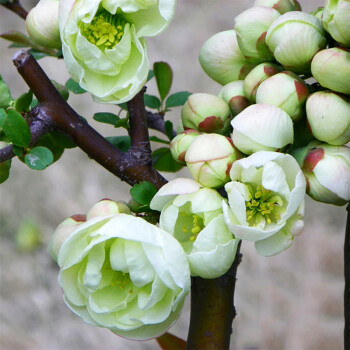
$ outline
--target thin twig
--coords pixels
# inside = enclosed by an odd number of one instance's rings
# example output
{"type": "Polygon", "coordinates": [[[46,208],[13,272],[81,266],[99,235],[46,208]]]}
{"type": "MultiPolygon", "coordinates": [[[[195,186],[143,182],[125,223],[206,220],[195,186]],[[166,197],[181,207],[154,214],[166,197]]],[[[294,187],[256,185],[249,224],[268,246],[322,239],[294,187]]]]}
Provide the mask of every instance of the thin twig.
{"type": "Polygon", "coordinates": [[[344,350],[350,350],[350,209],[348,204],[347,211],[347,220],[345,236],[344,251],[344,276],[345,280],[344,297],[344,317],[345,321],[344,332],[344,350]]]}
{"type": "Polygon", "coordinates": [[[94,129],[73,110],[62,98],[37,62],[27,50],[21,50],[14,56],[13,60],[18,71],[36,96],[40,103],[38,107],[41,114],[50,119],[51,119],[57,129],[70,136],[75,143],[91,158],[125,182],[131,185],[143,181],[149,181],[159,188],[167,182],[152,166],[151,160],[141,156],[139,153],[135,154],[131,150],[125,153],[116,148],[94,129]]]}
{"type": "MultiPolygon", "coordinates": [[[[153,113],[149,111],[147,111],[147,123],[149,128],[159,131],[164,134],[166,134],[165,127],[164,115],[162,114],[157,113],[153,113]]],[[[174,138],[177,134],[175,130],[174,129],[172,133],[173,135],[174,138]]]]}
{"type": "Polygon", "coordinates": [[[23,8],[18,0],[14,0],[11,2],[9,2],[2,4],[1,5],[13,12],[19,16],[24,19],[26,19],[28,12],[23,8]]]}
{"type": "Polygon", "coordinates": [[[225,350],[229,349],[230,340],[230,336],[232,332],[232,322],[236,315],[236,311],[233,303],[235,288],[237,268],[241,260],[240,247],[241,241],[238,246],[235,259],[229,271],[221,277],[213,279],[205,279],[198,277],[192,277],[191,296],[191,316],[190,325],[187,342],[187,350],[211,350],[216,349],[225,350]]]}

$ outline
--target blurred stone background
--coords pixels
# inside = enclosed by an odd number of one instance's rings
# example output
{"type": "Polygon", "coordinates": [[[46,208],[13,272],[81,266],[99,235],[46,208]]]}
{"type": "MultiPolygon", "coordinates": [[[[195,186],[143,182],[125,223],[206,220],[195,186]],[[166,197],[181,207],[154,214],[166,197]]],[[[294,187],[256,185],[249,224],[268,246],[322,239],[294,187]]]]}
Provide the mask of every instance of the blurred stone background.
{"type": "MultiPolygon", "coordinates": [[[[129,187],[103,169],[78,149],[66,151],[61,160],[42,172],[36,172],[14,159],[9,180],[0,186],[0,348],[4,350],[51,350],[158,349],[155,341],[133,342],[117,337],[107,330],[86,325],[65,307],[57,281],[58,268],[46,252],[46,245],[56,226],[65,218],[73,214],[86,212],[95,202],[106,197],[118,200],[129,200],[129,187]],[[16,244],[15,237],[19,226],[27,217],[41,228],[43,244],[33,251],[21,252],[16,244]]],[[[333,350],[342,348],[343,316],[342,305],[343,299],[342,259],[346,209],[320,204],[308,199],[306,205],[305,229],[303,234],[296,239],[293,247],[276,257],[264,258],[257,255],[252,244],[246,243],[242,245],[243,260],[239,268],[235,299],[238,314],[233,324],[231,349],[302,350],[333,350]]],[[[178,0],[177,12],[168,30],[160,36],[148,39],[150,62],[165,60],[173,67],[174,79],[172,91],[187,90],[193,92],[207,92],[216,94],[221,87],[202,73],[197,58],[201,45],[214,33],[232,28],[233,17],[253,4],[253,0],[246,1],[222,0],[178,0]]],[[[0,71],[15,97],[26,91],[27,87],[12,65],[11,58],[16,49],[7,49],[8,43],[1,39],[0,44],[1,67],[0,71]]],[[[70,97],[69,103],[106,136],[114,136],[117,130],[92,122],[92,114],[98,111],[114,111],[114,107],[94,104],[88,94],[70,97]]],[[[48,57],[39,62],[50,77],[63,84],[68,78],[63,62],[48,57]]],[[[12,30],[24,30],[24,22],[8,11],[0,7],[0,32],[12,30]]],[[[188,330],[189,316],[187,303],[181,318],[170,331],[185,339],[188,330]]],[[[307,12],[323,5],[322,0],[303,0],[302,9],[307,12]]],[[[179,108],[169,114],[174,123],[179,117],[179,108]]],[[[22,0],[25,7],[29,10],[37,1],[22,0]]],[[[148,89],[148,93],[156,93],[152,82],[148,89]]],[[[189,176],[184,170],[182,176],[189,176]]],[[[165,174],[168,179],[173,177],[165,174]]]]}

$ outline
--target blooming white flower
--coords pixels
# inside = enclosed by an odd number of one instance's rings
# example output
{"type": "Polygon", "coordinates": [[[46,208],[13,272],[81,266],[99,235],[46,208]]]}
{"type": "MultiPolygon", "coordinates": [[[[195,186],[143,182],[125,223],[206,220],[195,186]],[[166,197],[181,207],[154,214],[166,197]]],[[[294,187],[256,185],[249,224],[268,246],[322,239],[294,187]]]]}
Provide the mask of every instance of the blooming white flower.
{"type": "Polygon", "coordinates": [[[129,100],[139,92],[146,81],[149,69],[149,63],[147,55],[146,43],[143,37],[157,35],[166,28],[173,15],[175,6],[175,0],[88,0],[61,0],[59,7],[59,22],[64,60],[70,75],[85,89],[91,93],[97,102],[116,103],[121,103],[129,100]]]}
{"type": "Polygon", "coordinates": [[[140,218],[125,214],[94,216],[78,226],[61,245],[58,251],[57,260],[60,267],[59,281],[64,293],[64,299],[68,307],[86,322],[93,325],[104,327],[121,336],[132,339],[141,340],[157,337],[166,331],[177,319],[181,311],[185,297],[188,293],[190,288],[190,276],[188,262],[181,246],[173,236],[140,218]]]}
{"type": "Polygon", "coordinates": [[[272,152],[261,151],[233,163],[230,174],[232,181],[226,184],[225,188],[228,194],[228,204],[223,200],[223,211],[226,223],[233,234],[243,240],[254,241],[258,253],[267,256],[274,255],[282,251],[290,246],[295,236],[300,233],[303,227],[303,217],[306,182],[303,174],[295,159],[291,155],[272,152]]]}
{"type": "Polygon", "coordinates": [[[198,276],[205,278],[215,278],[220,276],[226,272],[232,264],[236,253],[238,241],[227,228],[224,221],[221,205],[223,199],[215,190],[203,187],[193,179],[179,178],[168,183],[161,188],[151,201],[150,207],[155,210],[161,211],[160,221],[159,223],[160,227],[168,232],[172,233],[182,246],[187,256],[190,265],[191,275],[198,276]]]}

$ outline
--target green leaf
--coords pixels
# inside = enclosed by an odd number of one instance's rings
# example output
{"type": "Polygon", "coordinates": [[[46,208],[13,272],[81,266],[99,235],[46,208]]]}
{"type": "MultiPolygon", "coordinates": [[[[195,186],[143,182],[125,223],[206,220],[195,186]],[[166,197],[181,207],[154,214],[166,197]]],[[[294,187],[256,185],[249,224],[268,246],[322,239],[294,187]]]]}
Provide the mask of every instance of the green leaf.
{"type": "Polygon", "coordinates": [[[66,82],[65,86],[67,89],[71,91],[75,94],[82,94],[86,92],[87,91],[80,87],[80,85],[71,78],[66,82]]]}
{"type": "Polygon", "coordinates": [[[114,124],[115,128],[124,127],[122,128],[128,129],[129,127],[128,119],[130,118],[127,117],[125,118],[121,118],[115,125],[114,124]]]}
{"type": "Polygon", "coordinates": [[[188,98],[192,93],[191,93],[187,91],[180,91],[169,96],[166,101],[165,104],[166,109],[173,107],[181,106],[184,105],[188,98]]]}
{"type": "Polygon", "coordinates": [[[176,162],[175,161],[172,156],[169,148],[161,148],[153,152],[152,156],[152,160],[154,168],[159,171],[170,172],[176,172],[182,168],[183,166],[176,162]]]}
{"type": "Polygon", "coordinates": [[[43,170],[53,162],[54,158],[52,153],[49,149],[45,147],[40,146],[32,149],[25,155],[25,162],[31,169],[38,170],[43,170]]]}
{"type": "Polygon", "coordinates": [[[168,120],[167,122],[166,120],[164,126],[165,132],[170,141],[174,138],[173,131],[173,124],[172,122],[168,120]]]}
{"type": "Polygon", "coordinates": [[[13,145],[13,148],[12,148],[15,155],[20,158],[20,160],[24,161],[22,160],[24,160],[23,155],[24,157],[24,149],[21,147],[20,147],[13,145]]]}
{"type": "Polygon", "coordinates": [[[61,147],[67,149],[69,149],[77,147],[77,146],[74,141],[73,141],[69,138],[60,132],[58,131],[52,131],[50,134],[56,144],[61,147]]]}
{"type": "Polygon", "coordinates": [[[172,83],[173,77],[173,73],[171,68],[169,64],[165,62],[155,62],[153,66],[154,73],[159,93],[161,101],[163,101],[168,94],[170,90],[172,83]]]}
{"type": "Polygon", "coordinates": [[[29,47],[33,46],[34,43],[30,37],[21,32],[15,31],[7,31],[9,32],[2,33],[0,36],[0,37],[4,39],[21,45],[21,47],[29,47]]]}
{"type": "Polygon", "coordinates": [[[149,70],[148,77],[147,78],[147,82],[150,80],[154,77],[154,71],[153,70],[149,70]]]}
{"type": "Polygon", "coordinates": [[[128,136],[117,136],[113,137],[106,137],[106,140],[113,144],[113,145],[119,149],[124,152],[126,152],[129,150],[130,146],[130,137],[128,136]]]}
{"type": "Polygon", "coordinates": [[[150,108],[159,110],[160,106],[161,106],[161,102],[158,97],[152,95],[144,94],[144,100],[145,106],[150,108]]]}
{"type": "Polygon", "coordinates": [[[62,155],[64,151],[64,147],[63,147],[55,142],[55,140],[50,133],[42,136],[37,144],[37,146],[42,146],[48,149],[52,152],[53,156],[53,162],[56,162],[62,155]]]}
{"type": "Polygon", "coordinates": [[[1,75],[0,76],[0,108],[7,108],[10,104],[13,99],[12,98],[10,91],[8,87],[4,81],[1,75]]]}
{"type": "Polygon", "coordinates": [[[29,109],[31,109],[35,107],[39,104],[39,101],[35,98],[34,98],[31,103],[29,107],[29,109]]]}
{"type": "Polygon", "coordinates": [[[166,140],[160,139],[159,137],[155,136],[151,136],[150,139],[150,141],[156,142],[164,144],[169,144],[170,142],[166,140]]]}
{"type": "Polygon", "coordinates": [[[95,113],[93,117],[93,119],[99,122],[108,124],[115,125],[120,119],[118,116],[112,113],[106,112],[101,112],[99,113],[95,113]]]}
{"type": "Polygon", "coordinates": [[[0,4],[4,4],[8,2],[10,2],[10,0],[0,0],[0,4]]]}
{"type": "Polygon", "coordinates": [[[155,186],[151,183],[147,181],[144,181],[140,183],[135,185],[130,189],[130,193],[133,199],[139,203],[143,205],[149,205],[149,204],[154,196],[157,192],[157,190],[155,186]]]}
{"type": "Polygon", "coordinates": [[[45,57],[47,56],[51,56],[50,54],[34,49],[32,49],[28,51],[32,54],[31,55],[36,59],[34,60],[40,60],[40,59],[45,57]]]}
{"type": "Polygon", "coordinates": [[[126,101],[125,103],[121,103],[117,105],[123,110],[127,110],[126,111],[128,110],[126,101]]]}
{"type": "Polygon", "coordinates": [[[30,111],[29,110],[29,108],[33,99],[33,94],[31,90],[29,92],[25,93],[24,93],[15,100],[15,102],[14,106],[16,110],[17,111],[21,113],[22,112],[30,111]]]}
{"type": "Polygon", "coordinates": [[[3,124],[4,124],[7,117],[7,115],[4,109],[2,108],[0,108],[0,129],[2,128],[3,124]]]}
{"type": "Polygon", "coordinates": [[[4,132],[10,141],[15,145],[21,147],[26,147],[30,144],[31,136],[30,130],[27,124],[22,115],[12,108],[6,109],[7,117],[4,122],[2,127],[4,132]]]}

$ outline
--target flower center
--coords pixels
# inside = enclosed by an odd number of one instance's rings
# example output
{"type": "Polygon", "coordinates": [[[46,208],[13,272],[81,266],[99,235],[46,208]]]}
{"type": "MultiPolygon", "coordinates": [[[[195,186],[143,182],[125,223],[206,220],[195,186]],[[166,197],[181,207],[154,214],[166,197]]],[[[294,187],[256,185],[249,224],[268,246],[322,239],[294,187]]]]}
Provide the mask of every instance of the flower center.
{"type": "Polygon", "coordinates": [[[124,29],[126,22],[120,15],[113,15],[106,11],[104,11],[99,14],[95,16],[93,20],[89,23],[83,24],[82,29],[82,34],[86,37],[88,41],[100,48],[102,50],[106,49],[106,48],[110,49],[119,43],[122,38],[124,34],[124,29]]]}
{"type": "Polygon", "coordinates": [[[204,227],[203,219],[199,216],[195,214],[190,214],[183,212],[179,214],[186,217],[186,219],[182,227],[182,232],[189,235],[189,239],[190,241],[194,241],[198,235],[199,233],[204,227]]]}
{"type": "Polygon", "coordinates": [[[260,224],[263,219],[267,224],[276,223],[280,218],[282,210],[284,211],[282,198],[274,193],[270,190],[265,189],[262,185],[258,185],[255,189],[252,185],[247,185],[249,192],[249,201],[246,202],[246,219],[250,226],[256,226],[260,224]]]}

